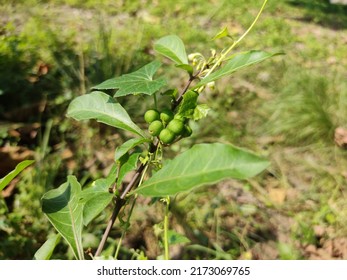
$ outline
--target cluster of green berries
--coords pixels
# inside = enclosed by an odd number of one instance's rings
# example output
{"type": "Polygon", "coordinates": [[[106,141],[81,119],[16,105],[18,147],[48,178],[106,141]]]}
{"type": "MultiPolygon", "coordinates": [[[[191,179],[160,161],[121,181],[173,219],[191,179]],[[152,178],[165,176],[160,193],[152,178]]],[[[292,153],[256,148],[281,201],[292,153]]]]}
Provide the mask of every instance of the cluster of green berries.
{"type": "Polygon", "coordinates": [[[177,136],[186,137],[191,135],[192,131],[190,127],[186,123],[185,118],[178,114],[174,115],[172,111],[168,109],[165,109],[160,112],[154,109],[151,109],[145,112],[144,119],[149,125],[148,129],[149,133],[153,136],[158,136],[160,140],[163,144],[169,144],[173,142],[177,136]]]}

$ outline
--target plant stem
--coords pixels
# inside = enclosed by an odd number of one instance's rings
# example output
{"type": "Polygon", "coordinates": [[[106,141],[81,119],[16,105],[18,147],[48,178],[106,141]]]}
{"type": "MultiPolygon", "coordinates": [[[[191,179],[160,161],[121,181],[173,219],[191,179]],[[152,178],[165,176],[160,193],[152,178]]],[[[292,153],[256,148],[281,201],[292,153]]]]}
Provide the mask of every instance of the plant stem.
{"type": "Polygon", "coordinates": [[[164,252],[165,260],[169,260],[170,259],[169,252],[169,242],[168,238],[169,220],[169,210],[170,202],[170,198],[169,195],[166,199],[165,215],[164,220],[164,252]]]}
{"type": "Polygon", "coordinates": [[[121,209],[125,203],[125,202],[126,201],[118,199],[120,200],[117,200],[116,205],[114,209],[111,217],[108,223],[106,228],[99,245],[94,257],[96,257],[100,255],[103,249],[109,234],[112,227],[121,209]]]}
{"type": "Polygon", "coordinates": [[[137,180],[139,179],[145,167],[146,166],[141,164],[137,171],[130,182],[129,182],[127,186],[120,197],[120,199],[124,200],[126,196],[131,190],[135,185],[137,180]]]}
{"type": "Polygon", "coordinates": [[[145,168],[145,165],[141,164],[140,166],[134,175],[132,179],[128,184],[123,192],[121,196],[116,199],[116,204],[111,217],[108,223],[97,250],[95,254],[95,257],[99,256],[101,253],[103,249],[111,229],[115,221],[116,220],[121,209],[125,204],[126,200],[125,199],[126,196],[130,191],[136,184],[138,179],[140,179],[142,172],[145,168]]]}
{"type": "Polygon", "coordinates": [[[122,233],[122,234],[117,245],[117,246],[114,258],[116,260],[118,260],[118,257],[122,242],[125,235],[125,229],[122,233]]]}
{"type": "Polygon", "coordinates": [[[176,99],[174,103],[173,109],[175,109],[179,104],[182,100],[183,99],[183,95],[186,93],[189,88],[189,87],[193,81],[193,80],[197,78],[201,71],[198,72],[198,73],[190,77],[190,80],[189,78],[188,82],[185,87],[176,99]]]}
{"type": "Polygon", "coordinates": [[[132,203],[128,216],[126,223],[126,225],[123,231],[118,244],[117,247],[115,255],[115,260],[116,258],[117,260],[120,249],[122,241],[123,240],[128,229],[128,227],[130,223],[130,219],[132,215],[133,210],[137,199],[137,197],[136,195],[132,203]]]}

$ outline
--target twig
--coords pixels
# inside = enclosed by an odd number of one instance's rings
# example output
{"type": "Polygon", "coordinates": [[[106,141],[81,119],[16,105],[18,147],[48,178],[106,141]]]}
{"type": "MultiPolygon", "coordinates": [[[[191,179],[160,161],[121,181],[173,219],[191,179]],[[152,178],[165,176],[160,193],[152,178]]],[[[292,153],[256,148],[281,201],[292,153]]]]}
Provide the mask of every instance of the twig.
{"type": "Polygon", "coordinates": [[[96,257],[100,255],[103,249],[109,234],[112,227],[121,209],[125,203],[125,200],[123,200],[119,199],[116,203],[116,205],[114,209],[111,217],[108,223],[106,228],[99,245],[94,257],[96,257]]]}
{"type": "Polygon", "coordinates": [[[99,256],[101,253],[103,249],[110,232],[111,229],[114,223],[117,218],[120,211],[125,204],[126,202],[125,197],[136,184],[138,179],[139,179],[141,174],[145,167],[142,163],[134,175],[132,179],[128,184],[123,192],[121,196],[116,199],[116,204],[111,217],[108,223],[97,250],[95,254],[95,257],[99,256]]]}
{"type": "Polygon", "coordinates": [[[183,95],[186,93],[189,88],[189,87],[191,84],[198,76],[201,72],[200,70],[197,74],[190,76],[190,80],[189,78],[188,82],[182,91],[176,99],[174,103],[174,108],[172,109],[175,109],[179,104],[182,100],[183,99],[183,95]]]}
{"type": "Polygon", "coordinates": [[[169,260],[170,259],[169,250],[169,239],[168,235],[169,227],[169,210],[170,202],[170,198],[169,195],[166,199],[165,213],[164,222],[164,252],[165,260],[169,260]]]}

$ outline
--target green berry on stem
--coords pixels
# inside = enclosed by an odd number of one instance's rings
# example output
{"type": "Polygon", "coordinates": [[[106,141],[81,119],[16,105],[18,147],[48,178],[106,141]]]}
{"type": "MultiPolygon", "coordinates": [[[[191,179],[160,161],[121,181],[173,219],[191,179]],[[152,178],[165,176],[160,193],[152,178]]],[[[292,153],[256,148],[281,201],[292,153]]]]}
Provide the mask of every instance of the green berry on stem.
{"type": "Polygon", "coordinates": [[[174,116],[173,112],[169,109],[164,109],[160,114],[160,119],[165,123],[169,123],[174,117],[174,116]]]}
{"type": "Polygon", "coordinates": [[[151,109],[147,111],[146,112],[144,116],[145,121],[150,124],[151,123],[156,120],[159,120],[160,119],[160,115],[158,111],[154,109],[151,109]]]}
{"type": "Polygon", "coordinates": [[[177,135],[180,135],[184,129],[184,123],[181,121],[177,119],[174,119],[170,121],[167,126],[167,129],[171,130],[171,131],[177,135]]]}
{"type": "Polygon", "coordinates": [[[165,128],[160,132],[159,137],[160,139],[163,144],[169,144],[173,142],[175,138],[176,135],[173,132],[166,128],[165,128]]]}
{"type": "Polygon", "coordinates": [[[148,129],[149,133],[153,136],[158,136],[163,129],[164,127],[161,121],[157,120],[154,121],[150,124],[148,129]]]}

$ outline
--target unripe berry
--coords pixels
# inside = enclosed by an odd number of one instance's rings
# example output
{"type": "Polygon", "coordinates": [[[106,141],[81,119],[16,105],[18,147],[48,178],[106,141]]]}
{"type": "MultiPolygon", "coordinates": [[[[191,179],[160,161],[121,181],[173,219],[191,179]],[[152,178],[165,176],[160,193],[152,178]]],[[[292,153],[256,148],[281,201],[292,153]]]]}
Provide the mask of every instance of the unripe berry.
{"type": "Polygon", "coordinates": [[[167,124],[168,123],[174,118],[174,116],[173,112],[169,109],[164,109],[160,114],[160,118],[163,122],[167,124]]]}
{"type": "Polygon", "coordinates": [[[147,111],[146,112],[144,116],[145,121],[150,124],[151,123],[156,120],[159,120],[160,119],[160,115],[158,111],[154,109],[151,109],[147,111]]]}
{"type": "Polygon", "coordinates": [[[148,129],[149,133],[153,136],[158,136],[164,127],[161,121],[157,120],[154,121],[150,124],[148,129]]]}
{"type": "Polygon", "coordinates": [[[174,120],[171,120],[168,124],[166,128],[168,129],[177,135],[180,135],[184,129],[184,123],[181,121],[177,119],[172,119],[174,120]]]}
{"type": "Polygon", "coordinates": [[[172,143],[175,138],[175,134],[171,131],[168,129],[165,128],[160,132],[159,137],[162,143],[167,144],[168,144],[172,143]]]}

